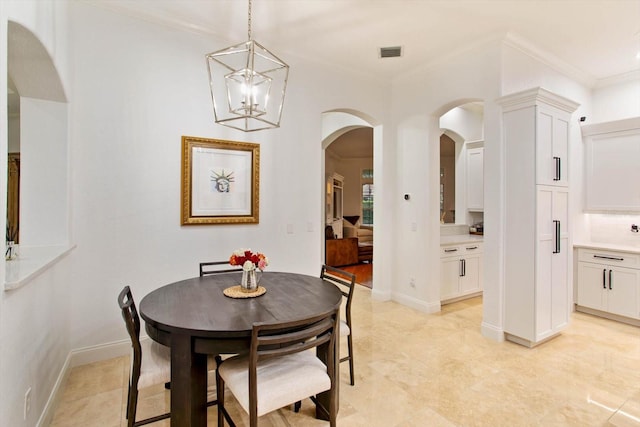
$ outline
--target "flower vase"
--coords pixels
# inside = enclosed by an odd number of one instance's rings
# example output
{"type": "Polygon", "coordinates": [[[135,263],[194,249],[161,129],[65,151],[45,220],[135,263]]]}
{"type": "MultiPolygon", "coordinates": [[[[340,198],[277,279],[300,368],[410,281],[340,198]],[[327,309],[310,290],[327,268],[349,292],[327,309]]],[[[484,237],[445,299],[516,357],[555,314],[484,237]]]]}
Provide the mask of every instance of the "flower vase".
{"type": "Polygon", "coordinates": [[[241,283],[241,290],[244,292],[254,292],[257,290],[259,281],[258,275],[255,268],[251,270],[243,270],[242,278],[241,283]]]}

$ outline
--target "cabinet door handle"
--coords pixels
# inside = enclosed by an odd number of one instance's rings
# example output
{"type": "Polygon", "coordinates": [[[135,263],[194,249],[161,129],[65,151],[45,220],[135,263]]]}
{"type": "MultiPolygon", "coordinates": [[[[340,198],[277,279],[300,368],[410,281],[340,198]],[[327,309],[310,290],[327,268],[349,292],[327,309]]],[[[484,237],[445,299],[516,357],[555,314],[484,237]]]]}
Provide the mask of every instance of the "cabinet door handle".
{"type": "Polygon", "coordinates": [[[466,260],[464,259],[462,260],[463,264],[463,276],[466,276],[466,260]]]}
{"type": "Polygon", "coordinates": [[[560,233],[561,235],[560,221],[558,220],[554,220],[555,228],[555,250],[552,252],[555,254],[560,253],[561,250],[560,245],[560,233]]]}
{"type": "Polygon", "coordinates": [[[561,158],[559,157],[553,157],[553,158],[555,162],[555,176],[553,180],[556,181],[560,181],[561,179],[561,158]]]}
{"type": "Polygon", "coordinates": [[[459,249],[445,249],[444,252],[448,253],[453,252],[455,252],[459,249]]]}
{"type": "Polygon", "coordinates": [[[612,270],[609,270],[609,289],[612,290],[612,278],[613,278],[612,274],[612,270]]]}
{"type": "Polygon", "coordinates": [[[595,258],[611,260],[620,261],[624,261],[624,258],[617,257],[613,257],[600,255],[595,255],[594,253],[593,257],[595,258]]]}
{"type": "Polygon", "coordinates": [[[603,282],[603,289],[606,289],[606,269],[603,269],[602,284],[603,282]]]}

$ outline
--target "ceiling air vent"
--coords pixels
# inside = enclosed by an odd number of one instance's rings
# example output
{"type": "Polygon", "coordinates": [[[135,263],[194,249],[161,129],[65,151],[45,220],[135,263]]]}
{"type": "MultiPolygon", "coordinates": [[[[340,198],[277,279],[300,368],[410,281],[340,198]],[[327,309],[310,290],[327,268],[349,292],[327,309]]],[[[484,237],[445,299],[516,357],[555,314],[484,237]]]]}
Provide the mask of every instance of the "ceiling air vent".
{"type": "Polygon", "coordinates": [[[402,47],[400,46],[394,46],[392,47],[384,47],[380,48],[380,58],[386,58],[401,57],[402,55],[402,47]]]}

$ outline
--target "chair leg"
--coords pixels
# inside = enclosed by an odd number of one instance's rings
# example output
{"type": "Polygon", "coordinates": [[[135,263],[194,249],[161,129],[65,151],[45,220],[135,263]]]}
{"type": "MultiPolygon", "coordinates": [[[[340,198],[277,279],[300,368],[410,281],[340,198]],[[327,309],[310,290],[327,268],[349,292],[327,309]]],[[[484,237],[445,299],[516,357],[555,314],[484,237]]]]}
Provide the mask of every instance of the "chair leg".
{"type": "Polygon", "coordinates": [[[298,401],[294,403],[294,412],[297,413],[300,411],[301,407],[301,401],[298,401]]]}
{"type": "Polygon", "coordinates": [[[130,386],[129,391],[127,414],[127,427],[133,427],[135,423],[136,414],[137,408],[137,403],[138,393],[137,388],[131,388],[130,386]]]}
{"type": "Polygon", "coordinates": [[[218,420],[218,427],[224,427],[224,410],[225,412],[224,403],[224,382],[216,369],[216,390],[218,406],[217,408],[218,420]]]}
{"type": "Polygon", "coordinates": [[[348,344],[349,363],[350,375],[350,382],[353,387],[355,383],[354,376],[354,364],[353,349],[353,345],[352,336],[350,333],[347,338],[348,344]]]}
{"type": "Polygon", "coordinates": [[[171,382],[167,382],[164,384],[164,388],[168,390],[172,389],[171,388],[171,382]]]}

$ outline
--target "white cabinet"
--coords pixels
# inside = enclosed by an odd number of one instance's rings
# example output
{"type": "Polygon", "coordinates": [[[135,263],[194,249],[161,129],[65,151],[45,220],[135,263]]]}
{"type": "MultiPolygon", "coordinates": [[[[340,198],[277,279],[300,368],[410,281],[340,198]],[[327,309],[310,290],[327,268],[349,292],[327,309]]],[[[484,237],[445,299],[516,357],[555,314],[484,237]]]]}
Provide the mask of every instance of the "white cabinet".
{"type": "Polygon", "coordinates": [[[484,149],[483,147],[467,149],[467,209],[470,211],[483,211],[484,207],[484,182],[483,178],[484,168],[484,164],[483,160],[484,156],[484,149]]]}
{"type": "Polygon", "coordinates": [[[538,104],[536,108],[536,184],[568,187],[568,151],[569,121],[570,115],[559,114],[556,108],[548,105],[538,104]]]}
{"type": "Polygon", "coordinates": [[[331,225],[335,234],[336,238],[343,238],[343,225],[342,221],[343,217],[343,194],[344,176],[334,173],[327,177],[326,214],[326,225],[331,225]]]}
{"type": "Polygon", "coordinates": [[[578,311],[590,311],[584,308],[635,319],[640,319],[640,255],[622,252],[604,251],[578,249],[578,269],[576,307],[578,311]]]}
{"type": "Polygon", "coordinates": [[[445,245],[441,246],[441,301],[451,300],[474,295],[478,293],[482,290],[482,244],[478,242],[473,243],[454,245],[445,245]]]}
{"type": "Polygon", "coordinates": [[[616,121],[583,126],[582,131],[585,147],[585,210],[593,212],[640,212],[640,169],[639,165],[640,153],[640,117],[616,121]]]}
{"type": "Polygon", "coordinates": [[[567,173],[570,167],[567,157],[571,115],[579,104],[540,88],[530,90],[498,99],[503,111],[503,135],[506,154],[505,159],[505,286],[504,329],[506,338],[524,345],[533,346],[558,334],[568,323],[570,308],[570,278],[571,252],[568,246],[570,225],[568,212],[569,196],[567,173]]]}

